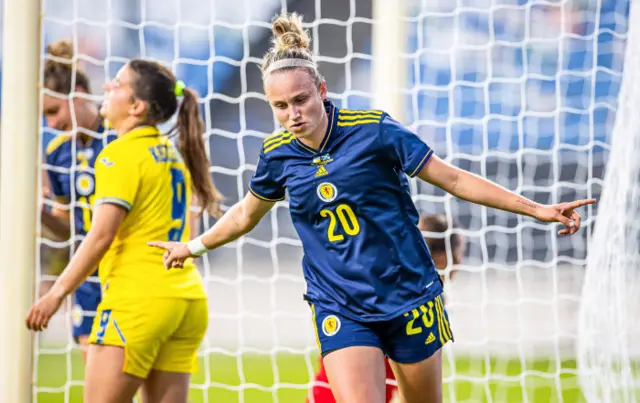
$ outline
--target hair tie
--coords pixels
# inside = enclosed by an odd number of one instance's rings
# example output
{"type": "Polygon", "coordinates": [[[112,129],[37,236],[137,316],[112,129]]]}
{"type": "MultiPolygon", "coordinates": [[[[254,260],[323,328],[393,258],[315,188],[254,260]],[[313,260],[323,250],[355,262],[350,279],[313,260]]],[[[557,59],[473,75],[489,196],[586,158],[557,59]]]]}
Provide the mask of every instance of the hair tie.
{"type": "Polygon", "coordinates": [[[181,80],[177,80],[175,84],[174,91],[174,92],[177,97],[183,96],[184,91],[185,87],[185,83],[181,80]]]}

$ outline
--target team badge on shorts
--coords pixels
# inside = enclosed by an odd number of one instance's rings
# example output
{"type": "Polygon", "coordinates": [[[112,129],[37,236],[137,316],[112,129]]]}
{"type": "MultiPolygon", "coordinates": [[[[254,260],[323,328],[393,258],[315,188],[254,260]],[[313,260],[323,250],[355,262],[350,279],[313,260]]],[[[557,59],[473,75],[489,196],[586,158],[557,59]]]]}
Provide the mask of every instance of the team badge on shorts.
{"type": "Polygon", "coordinates": [[[325,202],[331,202],[336,199],[337,195],[337,191],[336,186],[331,183],[327,182],[322,182],[324,183],[319,184],[317,188],[317,194],[320,199],[325,202]]]}
{"type": "Polygon", "coordinates": [[[72,320],[73,324],[75,327],[79,327],[82,323],[84,315],[84,314],[83,310],[81,306],[77,304],[75,304],[72,311],[72,320]]]}
{"type": "Polygon", "coordinates": [[[332,336],[338,333],[340,329],[341,325],[340,319],[334,315],[330,315],[325,317],[322,323],[322,329],[323,333],[327,336],[332,336]]]}

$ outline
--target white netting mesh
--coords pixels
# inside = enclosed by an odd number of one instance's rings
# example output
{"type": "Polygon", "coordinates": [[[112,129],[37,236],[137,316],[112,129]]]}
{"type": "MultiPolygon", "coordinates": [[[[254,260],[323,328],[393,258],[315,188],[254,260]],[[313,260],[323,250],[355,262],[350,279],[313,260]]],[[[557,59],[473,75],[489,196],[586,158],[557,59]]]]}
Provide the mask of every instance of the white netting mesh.
{"type": "MultiPolygon", "coordinates": [[[[636,90],[640,90],[640,77],[637,67],[640,60],[640,45],[633,39],[627,44],[623,79],[610,153],[611,157],[603,183],[603,196],[600,202],[598,220],[591,243],[591,249],[585,275],[580,312],[578,354],[581,385],[588,402],[636,402],[640,400],[640,349],[637,342],[640,337],[640,324],[638,317],[640,302],[640,161],[637,154],[640,149],[640,136],[635,105],[637,98],[636,90]]],[[[638,38],[640,34],[640,9],[636,5],[631,8],[629,38],[638,38]]]]}
{"type": "MultiPolygon", "coordinates": [[[[407,0],[408,51],[404,53],[410,80],[405,89],[411,126],[444,158],[543,203],[599,196],[620,83],[627,24],[627,1],[570,1],[407,0]]],[[[369,0],[242,0],[233,4],[215,0],[114,0],[99,2],[44,0],[43,27],[45,43],[64,38],[75,41],[82,67],[91,77],[95,94],[102,95],[101,86],[129,57],[150,57],[169,63],[180,78],[201,93],[214,179],[230,205],[245,194],[263,138],[277,127],[262,92],[258,65],[269,39],[271,17],[279,10],[300,11],[308,22],[321,71],[327,80],[331,98],[342,107],[371,108],[371,57],[372,7],[369,0]]],[[[467,252],[459,276],[450,285],[447,296],[456,343],[446,350],[444,376],[447,401],[577,402],[583,399],[578,387],[574,348],[577,337],[577,310],[587,253],[588,230],[596,209],[584,208],[585,230],[571,238],[557,239],[557,227],[460,202],[425,184],[414,182],[415,199],[422,212],[445,212],[459,223],[458,232],[466,236],[467,252]]],[[[211,302],[211,328],[201,352],[201,373],[193,378],[193,402],[303,402],[318,357],[308,308],[302,300],[301,249],[284,201],[248,236],[207,256],[202,262],[211,302]]],[[[37,402],[81,401],[82,359],[70,339],[68,311],[37,341],[36,376],[37,402]]],[[[40,242],[57,249],[65,245],[42,238],[40,242]]],[[[47,279],[47,261],[39,270],[40,279],[47,279]]]]}

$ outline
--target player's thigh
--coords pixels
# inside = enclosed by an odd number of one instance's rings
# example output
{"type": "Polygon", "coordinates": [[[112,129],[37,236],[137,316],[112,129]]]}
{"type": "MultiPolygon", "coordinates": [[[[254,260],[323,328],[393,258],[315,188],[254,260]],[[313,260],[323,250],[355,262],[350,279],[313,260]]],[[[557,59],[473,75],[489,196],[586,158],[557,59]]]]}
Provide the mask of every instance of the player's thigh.
{"type": "Polygon", "coordinates": [[[316,305],[312,305],[313,321],[324,364],[333,395],[338,403],[346,402],[353,403],[383,403],[385,399],[385,364],[382,349],[381,339],[374,329],[367,323],[356,321],[316,305]]]}
{"type": "Polygon", "coordinates": [[[81,347],[81,351],[83,358],[86,364],[87,358],[87,349],[89,344],[88,339],[89,341],[89,335],[87,334],[88,335],[84,335],[76,337],[76,343],[81,347]]]}
{"type": "Polygon", "coordinates": [[[87,335],[79,336],[76,340],[77,344],[83,347],[85,355],[86,355],[86,348],[87,348],[89,344],[88,340],[90,335],[88,333],[87,335]]]}
{"type": "Polygon", "coordinates": [[[150,299],[129,299],[131,300],[103,301],[99,307],[90,338],[89,343],[94,344],[121,347],[124,351],[124,361],[121,371],[145,380],[152,369],[162,345],[171,337],[181,323],[187,305],[184,300],[150,299]]]}
{"type": "Polygon", "coordinates": [[[380,348],[368,346],[352,346],[332,351],[324,357],[328,377],[332,392],[337,403],[386,403],[386,393],[384,361],[384,354],[380,348]]]}
{"type": "Polygon", "coordinates": [[[84,403],[130,403],[143,381],[143,379],[124,373],[122,370],[125,360],[125,353],[123,347],[96,345],[95,344],[88,347],[87,361],[85,373],[84,398],[84,403]]]}
{"type": "Polygon", "coordinates": [[[203,299],[182,301],[187,305],[179,325],[167,340],[160,347],[152,369],[170,373],[184,373],[188,374],[197,372],[198,368],[197,361],[197,352],[206,334],[208,326],[208,305],[207,300],[203,299]]]}
{"type": "Polygon", "coordinates": [[[156,370],[152,370],[145,381],[140,393],[141,403],[187,403],[188,401],[190,374],[184,373],[175,373],[156,370]]]}
{"type": "Polygon", "coordinates": [[[442,398],[441,389],[442,374],[441,349],[448,342],[454,338],[449,325],[449,319],[443,304],[441,295],[421,304],[403,315],[389,321],[386,325],[386,330],[383,340],[385,350],[391,361],[396,377],[401,395],[405,402],[409,403],[420,402],[440,402],[442,398]]]}
{"type": "Polygon", "coordinates": [[[414,363],[399,363],[391,361],[391,364],[394,370],[398,384],[399,401],[402,403],[439,403],[443,402],[442,391],[442,350],[438,350],[430,357],[422,361],[414,363]]]}

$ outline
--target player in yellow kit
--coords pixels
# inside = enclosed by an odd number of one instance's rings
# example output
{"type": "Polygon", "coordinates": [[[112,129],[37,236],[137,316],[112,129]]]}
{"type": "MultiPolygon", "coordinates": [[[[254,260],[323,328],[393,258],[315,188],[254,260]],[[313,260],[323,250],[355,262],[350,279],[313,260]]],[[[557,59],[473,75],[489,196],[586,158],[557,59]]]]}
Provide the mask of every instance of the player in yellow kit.
{"type": "Polygon", "coordinates": [[[130,402],[138,389],[144,402],[187,402],[189,377],[196,368],[196,353],[207,328],[208,316],[205,290],[200,275],[191,261],[179,269],[164,269],[161,250],[147,247],[147,239],[161,238],[170,241],[187,241],[190,237],[188,218],[193,190],[200,205],[215,214],[219,209],[220,197],[211,180],[202,136],[203,130],[196,94],[177,81],[170,70],[152,61],[133,60],[121,69],[115,79],[106,85],[106,100],[100,111],[119,135],[98,156],[96,164],[96,190],[93,226],[78,251],[50,291],[30,309],[26,321],[29,329],[41,331],[64,300],[98,265],[103,294],[89,340],[84,397],[85,403],[107,403],[130,402]],[[178,114],[176,129],[179,135],[177,148],[155,126],[168,120],[177,110],[178,114]]]}

